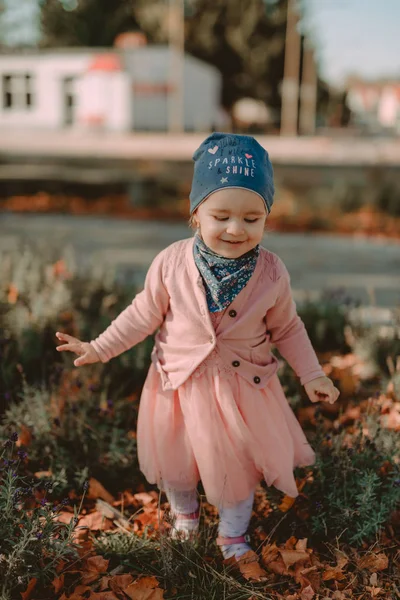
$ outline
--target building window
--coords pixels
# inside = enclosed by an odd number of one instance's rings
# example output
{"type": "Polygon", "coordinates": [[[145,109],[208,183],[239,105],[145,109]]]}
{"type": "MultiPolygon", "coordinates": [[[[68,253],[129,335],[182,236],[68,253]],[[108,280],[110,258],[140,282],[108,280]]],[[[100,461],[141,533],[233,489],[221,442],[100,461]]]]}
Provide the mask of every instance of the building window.
{"type": "Polygon", "coordinates": [[[31,108],[32,104],[33,97],[32,90],[32,76],[26,73],[25,78],[25,86],[26,106],[31,108]]]}
{"type": "Polygon", "coordinates": [[[12,106],[12,100],[11,83],[12,79],[11,75],[3,75],[3,108],[11,108],[12,106]]]}
{"type": "Polygon", "coordinates": [[[3,109],[18,109],[20,110],[29,109],[33,106],[34,99],[33,88],[33,77],[29,74],[25,73],[21,74],[7,74],[2,76],[3,102],[3,109]]]}

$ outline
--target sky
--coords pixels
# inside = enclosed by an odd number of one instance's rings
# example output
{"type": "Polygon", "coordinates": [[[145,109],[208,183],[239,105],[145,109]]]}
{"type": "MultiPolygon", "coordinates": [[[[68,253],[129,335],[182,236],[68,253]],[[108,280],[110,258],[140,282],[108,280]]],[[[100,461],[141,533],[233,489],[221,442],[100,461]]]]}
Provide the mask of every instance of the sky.
{"type": "MultiPolygon", "coordinates": [[[[344,84],[347,74],[358,74],[366,78],[389,77],[400,77],[400,0],[298,0],[304,9],[306,30],[310,32],[316,47],[321,76],[329,83],[340,87],[344,84]]],[[[38,4],[38,0],[20,0],[16,5],[15,0],[6,0],[7,5],[14,7],[9,11],[7,33],[8,42],[12,45],[22,40],[33,43],[37,38],[37,30],[35,26],[35,14],[38,4]],[[19,27],[12,27],[17,20],[19,27]]]]}
{"type": "Polygon", "coordinates": [[[358,74],[369,79],[387,76],[400,78],[400,0],[301,0],[307,15],[306,20],[316,47],[321,76],[330,84],[342,86],[348,74],[358,74]]]}

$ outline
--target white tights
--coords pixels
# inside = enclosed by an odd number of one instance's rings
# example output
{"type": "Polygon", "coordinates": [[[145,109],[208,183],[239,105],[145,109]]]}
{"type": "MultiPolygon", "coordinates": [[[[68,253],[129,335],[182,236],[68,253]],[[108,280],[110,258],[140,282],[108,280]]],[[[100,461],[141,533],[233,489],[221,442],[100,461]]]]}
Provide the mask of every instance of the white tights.
{"type": "MultiPolygon", "coordinates": [[[[219,507],[220,520],[218,532],[220,537],[239,537],[246,533],[250,521],[254,499],[254,490],[248,498],[232,507],[219,507]]],[[[172,487],[166,486],[166,493],[173,514],[188,514],[196,512],[199,506],[197,490],[179,491],[172,487]]],[[[245,542],[235,543],[236,544],[220,545],[224,558],[230,558],[232,555],[238,558],[251,549],[249,545],[245,542]]],[[[198,528],[198,519],[191,518],[189,519],[180,518],[179,525],[174,526],[184,533],[188,533],[198,528]]]]}

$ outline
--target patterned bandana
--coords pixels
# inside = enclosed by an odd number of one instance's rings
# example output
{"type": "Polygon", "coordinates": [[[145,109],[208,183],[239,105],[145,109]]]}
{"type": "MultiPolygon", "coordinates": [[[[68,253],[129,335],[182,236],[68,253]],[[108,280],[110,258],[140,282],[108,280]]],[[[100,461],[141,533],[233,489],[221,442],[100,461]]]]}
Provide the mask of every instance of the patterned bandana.
{"type": "Polygon", "coordinates": [[[196,232],[194,246],[194,259],[205,285],[208,307],[210,312],[218,312],[224,310],[247,284],[254,271],[259,253],[259,245],[242,256],[238,258],[226,258],[213,252],[204,242],[198,233],[196,232]]]}

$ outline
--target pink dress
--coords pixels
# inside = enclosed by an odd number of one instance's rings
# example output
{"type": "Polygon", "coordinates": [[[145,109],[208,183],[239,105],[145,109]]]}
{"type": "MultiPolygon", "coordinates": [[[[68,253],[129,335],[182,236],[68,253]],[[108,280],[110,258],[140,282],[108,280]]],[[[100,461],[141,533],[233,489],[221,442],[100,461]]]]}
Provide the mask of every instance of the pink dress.
{"type": "MultiPolygon", "coordinates": [[[[295,466],[312,465],[315,461],[315,454],[308,442],[285,396],[277,375],[272,376],[266,388],[256,389],[228,365],[223,364],[216,348],[184,383],[175,390],[163,390],[159,373],[152,362],[142,393],[139,410],[137,435],[139,465],[147,480],[163,489],[169,486],[182,491],[194,489],[201,479],[208,501],[215,506],[230,506],[245,499],[262,479],[291,497],[296,497],[298,493],[293,472],[295,466]]],[[[220,321],[225,311],[209,314],[217,334],[220,321]]]]}

